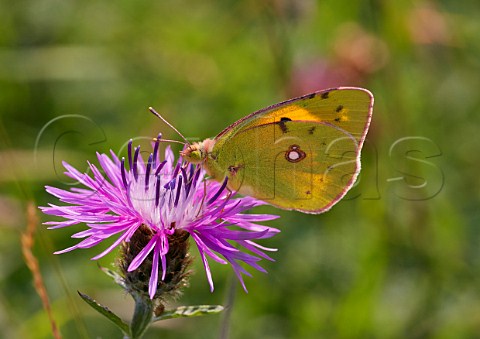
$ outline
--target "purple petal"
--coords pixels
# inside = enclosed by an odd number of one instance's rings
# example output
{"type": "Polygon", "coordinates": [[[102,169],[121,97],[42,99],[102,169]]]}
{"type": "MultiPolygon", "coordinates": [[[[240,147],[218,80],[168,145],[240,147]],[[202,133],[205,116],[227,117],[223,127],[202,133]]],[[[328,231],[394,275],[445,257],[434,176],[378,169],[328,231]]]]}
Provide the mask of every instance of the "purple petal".
{"type": "MultiPolygon", "coordinates": [[[[151,239],[155,239],[154,245],[155,249],[153,253],[153,257],[151,275],[149,282],[149,295],[152,300],[154,298],[157,289],[158,277],[158,268],[160,252],[158,248],[158,237],[154,237],[151,239]]],[[[165,270],[162,271],[165,272],[165,270]]]]}
{"type": "Polygon", "coordinates": [[[138,268],[149,254],[155,247],[157,238],[154,235],[149,241],[146,246],[142,249],[132,261],[129,266],[127,270],[130,272],[133,271],[138,268]]]}
{"type": "Polygon", "coordinates": [[[196,234],[191,234],[191,235],[195,242],[199,251],[206,254],[212,258],[214,260],[222,264],[227,264],[227,261],[224,260],[218,256],[213,252],[210,249],[200,237],[196,234]]]}
{"type": "Polygon", "coordinates": [[[208,262],[208,261],[203,251],[199,246],[199,252],[201,256],[202,260],[205,270],[208,282],[210,286],[210,291],[213,292],[214,290],[214,286],[210,268],[208,262]]]}
{"type": "Polygon", "coordinates": [[[140,225],[139,223],[136,227],[133,227],[126,232],[122,235],[110,246],[105,250],[96,256],[90,259],[93,260],[97,260],[110,252],[116,247],[123,241],[128,241],[136,230],[140,225]]]}

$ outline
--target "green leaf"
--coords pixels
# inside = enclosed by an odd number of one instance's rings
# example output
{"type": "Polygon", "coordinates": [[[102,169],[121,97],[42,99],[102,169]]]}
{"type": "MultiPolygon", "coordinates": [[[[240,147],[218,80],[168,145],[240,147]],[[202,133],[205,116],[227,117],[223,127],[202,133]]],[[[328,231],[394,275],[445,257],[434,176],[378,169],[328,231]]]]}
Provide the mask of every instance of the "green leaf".
{"type": "Polygon", "coordinates": [[[103,267],[98,264],[98,267],[107,275],[112,278],[115,282],[116,283],[123,288],[126,289],[126,284],[125,286],[124,280],[122,276],[116,272],[105,267],[103,267]]]}
{"type": "Polygon", "coordinates": [[[169,319],[185,317],[193,317],[214,314],[220,313],[225,308],[220,305],[197,305],[195,306],[181,306],[176,308],[176,309],[164,312],[161,316],[155,317],[152,322],[169,319]]]}
{"type": "Polygon", "coordinates": [[[121,318],[104,306],[95,301],[95,300],[87,295],[77,291],[77,292],[84,301],[99,313],[104,316],[120,328],[124,334],[130,336],[130,330],[128,324],[122,321],[121,318]]]}

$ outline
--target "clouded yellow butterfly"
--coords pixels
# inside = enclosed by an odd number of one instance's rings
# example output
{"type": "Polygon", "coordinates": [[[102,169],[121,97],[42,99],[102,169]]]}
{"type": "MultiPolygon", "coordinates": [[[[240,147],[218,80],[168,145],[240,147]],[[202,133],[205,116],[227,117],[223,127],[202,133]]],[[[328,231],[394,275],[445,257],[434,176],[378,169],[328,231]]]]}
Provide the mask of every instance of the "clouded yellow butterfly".
{"type": "Polygon", "coordinates": [[[211,178],[221,182],[228,178],[227,186],[232,190],[263,200],[279,208],[317,214],[327,211],[344,196],[354,183],[360,170],[360,154],[371,120],[373,104],[373,95],[366,89],[350,87],[342,87],[317,92],[276,104],[253,113],[239,120],[225,129],[213,139],[209,139],[188,146],[181,154],[184,159],[192,163],[201,163],[211,178]]]}

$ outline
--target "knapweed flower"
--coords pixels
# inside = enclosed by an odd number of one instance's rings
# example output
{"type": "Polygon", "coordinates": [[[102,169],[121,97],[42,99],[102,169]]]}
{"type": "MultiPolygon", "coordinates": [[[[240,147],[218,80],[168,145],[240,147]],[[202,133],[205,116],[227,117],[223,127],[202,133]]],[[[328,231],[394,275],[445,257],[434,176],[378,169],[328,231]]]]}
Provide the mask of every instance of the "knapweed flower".
{"type": "MultiPolygon", "coordinates": [[[[75,245],[55,253],[64,253],[77,249],[94,247],[111,237],[117,237],[109,247],[91,259],[98,259],[120,246],[124,252],[120,265],[124,270],[125,285],[134,284],[138,277],[128,275],[141,271],[141,275],[147,276],[149,299],[161,298],[164,291],[169,289],[161,284],[168,281],[178,285],[187,274],[186,267],[189,262],[187,239],[191,237],[195,242],[204,265],[211,292],[214,286],[207,257],[222,264],[230,264],[245,290],[242,274],[250,276],[241,263],[246,264],[260,271],[266,272],[258,263],[262,258],[272,260],[265,252],[275,250],[258,245],[254,240],[272,237],[279,230],[256,223],[278,218],[273,215],[241,213],[264,203],[250,197],[234,198],[226,187],[226,181],[222,184],[204,178],[205,172],[199,167],[175,159],[172,151],[167,146],[163,162],[159,155],[159,137],[153,146],[153,151],[146,162],[142,159],[139,146],[132,151],[132,140],[128,145],[128,158],[120,160],[112,150],[111,155],[97,154],[101,169],[89,162],[92,176],[80,172],[65,162],[66,175],[78,181],[86,188],[73,187],[69,191],[47,186],[45,190],[68,205],[61,206],[52,204],[40,208],[45,214],[61,217],[65,220],[46,222],[50,229],[70,227],[83,222],[88,229],[76,233],[71,237],[84,239],[75,245]]],[[[132,286],[128,288],[137,292],[143,288],[132,286]]]]}

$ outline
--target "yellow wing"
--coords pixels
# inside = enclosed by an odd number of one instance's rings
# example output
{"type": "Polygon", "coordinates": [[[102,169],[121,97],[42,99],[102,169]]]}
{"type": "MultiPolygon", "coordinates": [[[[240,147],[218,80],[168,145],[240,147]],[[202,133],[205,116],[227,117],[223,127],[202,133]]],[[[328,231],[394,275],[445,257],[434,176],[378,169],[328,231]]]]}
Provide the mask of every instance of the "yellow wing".
{"type": "Polygon", "coordinates": [[[342,198],[354,183],[360,169],[360,151],[366,135],[372,114],[373,97],[369,91],[355,88],[340,88],[315,93],[272,106],[247,116],[225,130],[216,137],[214,147],[206,165],[210,173],[219,181],[228,176],[228,185],[232,189],[265,201],[280,208],[297,210],[308,213],[321,213],[327,210],[342,198]]]}
{"type": "Polygon", "coordinates": [[[313,93],[270,106],[264,109],[255,112],[239,120],[224,130],[215,138],[218,142],[229,138],[240,130],[244,130],[250,128],[271,123],[276,123],[281,124],[282,119],[318,122],[327,122],[344,130],[355,138],[361,148],[371,120],[373,105],[373,96],[370,91],[362,88],[350,87],[338,87],[340,88],[329,89],[313,93]]]}

